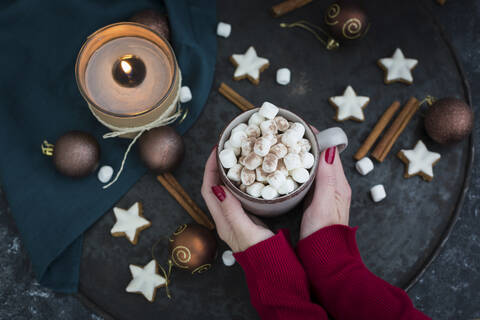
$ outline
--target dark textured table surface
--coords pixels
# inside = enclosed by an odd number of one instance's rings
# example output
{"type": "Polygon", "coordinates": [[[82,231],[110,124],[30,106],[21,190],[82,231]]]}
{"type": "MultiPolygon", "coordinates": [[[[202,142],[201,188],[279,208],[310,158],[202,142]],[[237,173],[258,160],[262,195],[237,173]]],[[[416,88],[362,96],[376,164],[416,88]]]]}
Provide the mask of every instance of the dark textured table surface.
{"type": "MultiPolygon", "coordinates": [[[[470,189],[459,220],[441,254],[427,271],[419,282],[409,293],[417,307],[436,319],[474,319],[480,317],[480,296],[478,292],[480,288],[480,238],[477,231],[480,224],[478,220],[478,207],[480,199],[480,179],[478,171],[474,169],[470,189]]],[[[39,286],[34,280],[28,259],[23,249],[12,219],[6,207],[0,207],[0,270],[0,319],[95,319],[100,318],[81,305],[75,297],[55,294],[39,286]]],[[[457,2],[449,2],[445,7],[432,6],[435,15],[444,26],[458,52],[472,87],[474,106],[480,96],[475,90],[475,85],[480,76],[478,65],[480,58],[476,55],[480,48],[480,44],[476,36],[480,30],[476,20],[480,12],[474,1],[457,2]]],[[[476,128],[475,136],[478,140],[480,130],[476,128]]]]}

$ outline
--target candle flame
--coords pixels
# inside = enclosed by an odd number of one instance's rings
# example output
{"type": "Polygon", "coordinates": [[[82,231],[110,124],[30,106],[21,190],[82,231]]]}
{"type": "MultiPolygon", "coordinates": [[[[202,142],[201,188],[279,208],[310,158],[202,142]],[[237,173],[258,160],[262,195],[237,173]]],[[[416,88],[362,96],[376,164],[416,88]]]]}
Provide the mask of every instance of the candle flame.
{"type": "Polygon", "coordinates": [[[131,65],[127,62],[125,61],[121,61],[120,63],[121,67],[126,74],[130,74],[132,70],[132,69],[131,65]]]}

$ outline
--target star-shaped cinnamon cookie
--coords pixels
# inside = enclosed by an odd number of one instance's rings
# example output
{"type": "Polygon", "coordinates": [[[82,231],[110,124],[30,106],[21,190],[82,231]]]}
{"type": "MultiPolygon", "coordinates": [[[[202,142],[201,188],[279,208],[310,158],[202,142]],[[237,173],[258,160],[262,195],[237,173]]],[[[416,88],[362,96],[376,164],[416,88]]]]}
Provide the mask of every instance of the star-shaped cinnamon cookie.
{"type": "Polygon", "coordinates": [[[260,80],[260,73],[269,67],[269,60],[265,58],[258,57],[256,52],[253,46],[250,46],[244,54],[233,54],[230,58],[230,60],[236,67],[233,78],[235,80],[239,80],[247,78],[254,84],[258,85],[260,80]]]}
{"type": "Polygon", "coordinates": [[[330,97],[329,100],[330,104],[334,106],[337,110],[336,121],[343,121],[351,119],[358,121],[364,121],[365,119],[364,114],[362,109],[366,107],[370,100],[370,98],[365,96],[357,96],[354,90],[350,85],[345,90],[342,96],[338,96],[330,97]]]}
{"type": "Polygon", "coordinates": [[[406,169],[404,177],[407,178],[417,175],[421,176],[425,181],[430,181],[434,178],[433,170],[433,166],[440,160],[441,156],[439,153],[432,152],[428,150],[423,142],[420,139],[415,146],[414,149],[408,150],[401,149],[397,156],[406,164],[406,169]]]}
{"type": "Polygon", "coordinates": [[[406,58],[400,48],[397,48],[391,58],[383,58],[378,60],[379,65],[385,72],[384,82],[387,84],[395,82],[402,82],[408,84],[412,84],[413,82],[412,70],[415,68],[419,60],[406,58]]]}
{"type": "Polygon", "coordinates": [[[135,245],[138,241],[139,232],[151,226],[151,222],[144,218],[142,214],[142,207],[140,202],[136,202],[127,210],[115,207],[113,208],[114,214],[117,220],[115,224],[112,228],[111,233],[114,237],[118,237],[125,236],[131,243],[135,245]]]}
{"type": "Polygon", "coordinates": [[[142,267],[135,265],[130,265],[130,270],[133,278],[127,286],[126,291],[132,293],[138,293],[143,295],[148,301],[153,302],[155,297],[156,291],[157,288],[165,286],[167,282],[166,279],[158,274],[158,268],[157,264],[155,260],[151,260],[149,263],[142,268],[142,267]]]}

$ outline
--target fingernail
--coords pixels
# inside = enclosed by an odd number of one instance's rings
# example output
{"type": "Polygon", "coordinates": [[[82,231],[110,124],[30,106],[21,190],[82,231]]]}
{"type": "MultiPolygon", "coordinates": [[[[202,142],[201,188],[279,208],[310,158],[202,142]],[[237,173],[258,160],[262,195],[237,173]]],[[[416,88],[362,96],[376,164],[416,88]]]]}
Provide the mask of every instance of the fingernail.
{"type": "Polygon", "coordinates": [[[216,149],[218,145],[217,144],[212,148],[212,152],[216,149]]]}
{"type": "Polygon", "coordinates": [[[329,148],[328,148],[325,153],[325,161],[329,164],[333,164],[335,158],[336,150],[336,146],[334,146],[329,148]]]}
{"type": "Polygon", "coordinates": [[[212,191],[218,199],[218,200],[222,202],[226,197],[226,196],[225,192],[221,186],[212,186],[212,191]]]}

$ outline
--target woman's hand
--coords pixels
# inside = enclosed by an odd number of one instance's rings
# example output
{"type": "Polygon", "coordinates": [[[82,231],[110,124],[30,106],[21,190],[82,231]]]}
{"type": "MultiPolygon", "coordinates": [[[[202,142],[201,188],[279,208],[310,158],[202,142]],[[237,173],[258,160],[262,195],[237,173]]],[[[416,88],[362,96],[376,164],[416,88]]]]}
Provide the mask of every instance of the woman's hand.
{"type": "Polygon", "coordinates": [[[246,250],[247,248],[269,238],[274,235],[258,218],[247,215],[243,209],[240,203],[225,187],[220,185],[220,181],[215,153],[217,148],[214,148],[207,161],[204,173],[203,183],[201,193],[214,220],[219,237],[229,245],[233,252],[238,252],[246,250]]]}
{"type": "Polygon", "coordinates": [[[351,195],[351,188],[345,176],[337,148],[333,146],[321,153],[316,177],[314,185],[307,196],[304,206],[305,208],[300,230],[300,240],[307,237],[321,228],[335,224],[348,225],[351,195]]]}

